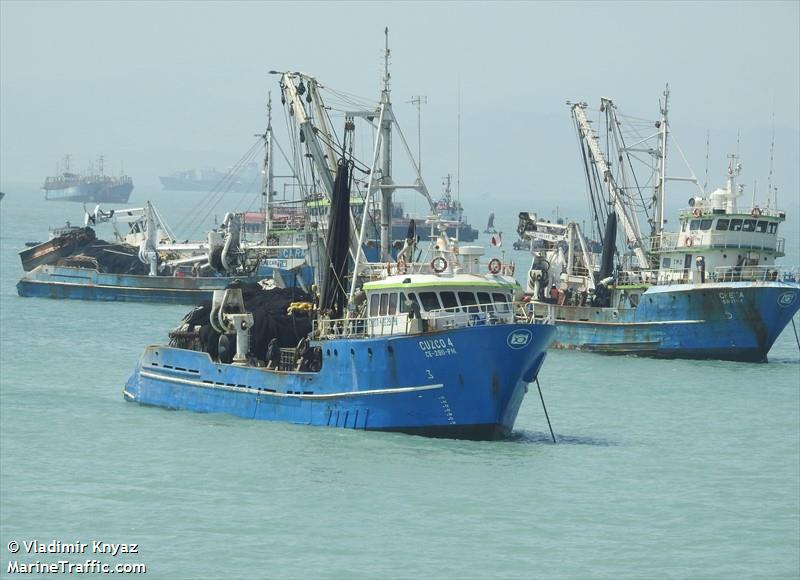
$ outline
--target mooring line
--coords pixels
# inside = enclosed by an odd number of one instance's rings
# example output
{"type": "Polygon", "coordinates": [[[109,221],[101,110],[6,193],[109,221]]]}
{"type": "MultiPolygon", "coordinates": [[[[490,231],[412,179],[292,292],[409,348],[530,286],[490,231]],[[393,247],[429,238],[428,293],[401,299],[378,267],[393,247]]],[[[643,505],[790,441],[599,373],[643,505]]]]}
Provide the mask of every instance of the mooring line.
{"type": "Polygon", "coordinates": [[[541,389],[538,378],[537,376],[536,381],[537,387],[542,405],[551,435],[554,444],[557,442],[552,428],[548,413],[546,408],[541,389]]]}

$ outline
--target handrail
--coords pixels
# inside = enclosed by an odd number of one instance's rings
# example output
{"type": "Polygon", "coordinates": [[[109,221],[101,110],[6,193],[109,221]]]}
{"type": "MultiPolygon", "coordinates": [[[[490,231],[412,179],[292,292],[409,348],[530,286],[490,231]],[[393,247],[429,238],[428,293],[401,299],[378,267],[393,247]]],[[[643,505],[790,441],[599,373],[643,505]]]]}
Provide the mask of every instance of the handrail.
{"type": "MultiPolygon", "coordinates": [[[[800,270],[796,267],[786,267],[774,265],[760,265],[758,266],[725,266],[717,267],[707,273],[705,282],[750,281],[782,281],[795,282],[800,281],[800,270]]],[[[663,269],[645,270],[634,272],[623,272],[624,275],[616,280],[616,286],[633,285],[668,285],[692,283],[699,283],[699,273],[687,268],[663,269]]]]}
{"type": "Polygon", "coordinates": [[[414,320],[420,320],[426,325],[428,330],[439,330],[498,324],[506,324],[521,320],[531,321],[524,309],[524,304],[516,302],[496,302],[498,303],[477,304],[474,312],[466,311],[461,307],[443,308],[424,312],[420,319],[407,318],[408,313],[399,313],[391,315],[342,319],[319,319],[313,321],[313,332],[315,336],[326,337],[346,337],[350,338],[380,335],[400,335],[409,333],[409,324],[414,320]],[[401,324],[405,316],[408,324],[401,324]]]}
{"type": "Polygon", "coordinates": [[[687,232],[662,234],[663,236],[650,238],[650,251],[655,252],[688,251],[695,252],[701,249],[725,249],[730,248],[768,250],[783,254],[785,246],[785,238],[764,232],[738,232],[707,230],[694,230],[687,232]],[[691,245],[678,245],[681,240],[691,239],[691,245]]]}

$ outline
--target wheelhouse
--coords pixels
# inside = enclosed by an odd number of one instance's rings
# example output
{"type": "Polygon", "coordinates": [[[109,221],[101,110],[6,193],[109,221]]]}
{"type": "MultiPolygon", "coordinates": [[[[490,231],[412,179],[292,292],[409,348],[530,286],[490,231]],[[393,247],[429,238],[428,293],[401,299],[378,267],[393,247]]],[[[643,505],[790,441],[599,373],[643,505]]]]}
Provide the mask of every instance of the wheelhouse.
{"type": "Polygon", "coordinates": [[[435,275],[391,276],[384,280],[366,283],[363,288],[366,294],[365,314],[370,334],[392,334],[398,331],[414,330],[415,325],[428,330],[485,324],[510,323],[514,318],[513,304],[515,289],[509,283],[478,280],[477,276],[457,275],[446,281],[435,275]]]}

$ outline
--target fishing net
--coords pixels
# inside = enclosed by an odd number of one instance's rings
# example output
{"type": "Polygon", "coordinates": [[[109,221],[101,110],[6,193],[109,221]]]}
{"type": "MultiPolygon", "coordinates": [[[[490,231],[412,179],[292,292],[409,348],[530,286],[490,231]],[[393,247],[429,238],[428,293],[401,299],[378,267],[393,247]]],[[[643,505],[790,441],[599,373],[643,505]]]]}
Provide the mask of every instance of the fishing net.
{"type": "Polygon", "coordinates": [[[62,258],[56,263],[61,266],[69,266],[95,269],[104,273],[143,275],[149,274],[149,265],[142,263],[138,256],[139,248],[126,244],[116,244],[97,239],[82,247],[76,249],[71,255],[62,258]]]}
{"type": "MultiPolygon", "coordinates": [[[[279,349],[297,349],[299,344],[298,359],[302,354],[299,350],[303,350],[304,345],[300,345],[302,339],[310,333],[312,328],[310,309],[293,308],[291,314],[287,313],[292,303],[312,303],[314,297],[298,288],[277,288],[265,290],[257,283],[248,283],[236,281],[230,287],[236,285],[241,288],[246,312],[253,314],[253,325],[250,330],[250,355],[254,360],[264,364],[276,359],[279,349]]],[[[211,326],[210,319],[212,305],[211,301],[204,301],[184,317],[179,328],[170,333],[170,346],[206,351],[212,358],[221,362],[230,362],[225,355],[235,352],[235,334],[227,335],[225,353],[221,353],[219,348],[221,335],[211,326]]]]}

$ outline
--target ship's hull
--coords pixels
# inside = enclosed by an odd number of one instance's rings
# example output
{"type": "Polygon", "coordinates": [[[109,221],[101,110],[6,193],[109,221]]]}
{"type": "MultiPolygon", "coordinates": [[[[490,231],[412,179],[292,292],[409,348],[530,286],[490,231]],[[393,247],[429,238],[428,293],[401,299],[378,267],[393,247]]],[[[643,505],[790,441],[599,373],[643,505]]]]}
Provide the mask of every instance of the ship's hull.
{"type": "Polygon", "coordinates": [[[547,325],[495,325],[407,336],[328,340],[317,343],[322,349],[322,369],[318,372],[288,372],[216,363],[204,352],[157,346],[147,347],[124,390],[125,400],[172,409],[225,413],[244,418],[361,430],[396,431],[433,436],[497,439],[510,434],[529,383],[536,378],[555,328],[547,325]]]}
{"type": "Polygon", "coordinates": [[[611,308],[556,306],[549,307],[557,327],[553,348],[574,349],[613,354],[628,354],[665,358],[716,359],[749,362],[763,362],[775,341],[800,307],[800,283],[776,282],[741,282],[653,286],[643,293],[636,308],[611,308]]]}
{"type": "Polygon", "coordinates": [[[163,190],[172,191],[183,191],[206,192],[216,189],[233,193],[253,193],[258,191],[260,183],[255,181],[251,183],[236,182],[228,184],[223,184],[224,178],[217,180],[194,180],[163,176],[159,177],[163,190]]]}
{"type": "MultiPolygon", "coordinates": [[[[221,290],[237,279],[249,282],[254,282],[273,277],[276,269],[266,266],[260,267],[257,273],[246,277],[197,277],[151,276],[105,273],[86,268],[48,265],[41,265],[26,273],[17,284],[18,295],[25,297],[42,297],[68,299],[165,303],[194,305],[202,301],[212,299],[214,290],[221,290]]],[[[307,265],[290,271],[278,271],[286,286],[292,287],[302,285],[309,287],[313,282],[313,269],[307,265]]]]}
{"type": "Polygon", "coordinates": [[[102,203],[127,203],[134,186],[130,183],[123,183],[115,185],[96,183],[79,183],[81,184],[60,189],[45,189],[45,199],[50,200],[102,203]]]}

